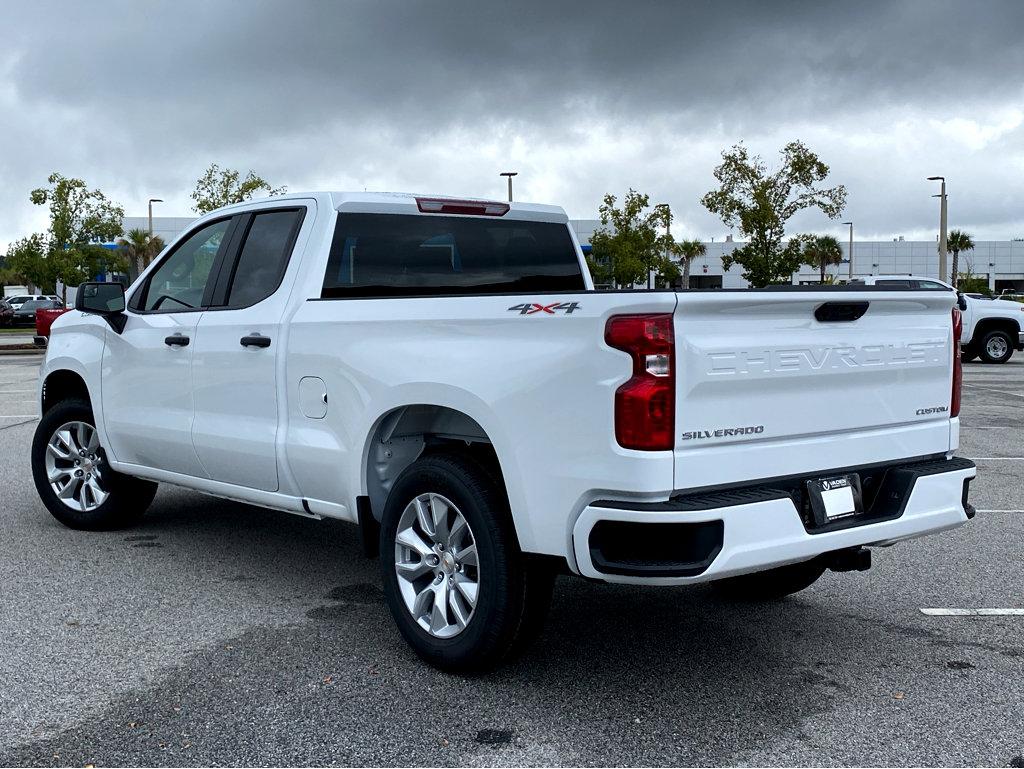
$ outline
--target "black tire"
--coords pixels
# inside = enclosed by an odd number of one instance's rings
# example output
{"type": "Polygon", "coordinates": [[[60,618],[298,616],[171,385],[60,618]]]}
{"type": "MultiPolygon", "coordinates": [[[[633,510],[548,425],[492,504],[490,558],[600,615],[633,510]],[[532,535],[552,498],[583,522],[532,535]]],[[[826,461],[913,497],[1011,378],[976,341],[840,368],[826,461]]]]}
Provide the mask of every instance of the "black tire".
{"type": "Polygon", "coordinates": [[[984,335],[979,346],[979,354],[983,362],[993,364],[997,364],[1006,363],[1011,357],[1013,353],[1013,341],[1008,333],[1005,331],[997,329],[989,332],[984,335]],[[1002,341],[1004,352],[1000,355],[994,355],[989,352],[989,343],[997,339],[1002,341]]]}
{"type": "Polygon", "coordinates": [[[426,456],[415,462],[400,475],[388,496],[381,523],[380,563],[386,601],[400,633],[423,660],[441,669],[454,672],[472,672],[492,669],[519,651],[540,632],[549,605],[554,577],[554,571],[520,551],[504,491],[491,473],[472,457],[462,454],[435,454],[426,456]],[[475,608],[464,628],[453,637],[440,639],[420,626],[404,602],[396,570],[396,539],[401,514],[417,496],[428,493],[440,494],[452,502],[468,523],[476,543],[479,580],[479,591],[475,608]]]}
{"type": "Polygon", "coordinates": [[[721,596],[729,600],[754,602],[779,600],[807,588],[819,579],[827,567],[820,558],[788,565],[769,570],[716,581],[711,584],[721,596]]]}
{"type": "Polygon", "coordinates": [[[961,353],[961,363],[967,363],[972,362],[978,358],[978,351],[972,347],[962,348],[961,353]]]}
{"type": "Polygon", "coordinates": [[[158,484],[117,473],[105,464],[105,455],[101,446],[97,453],[104,464],[100,465],[109,495],[103,503],[89,511],[73,509],[60,500],[47,478],[46,457],[48,443],[58,429],[66,423],[77,421],[96,426],[89,402],[81,399],[68,399],[51,408],[42,416],[35,433],[31,450],[31,461],[33,477],[38,494],[51,514],[64,525],[73,529],[98,531],[126,528],[138,523],[153,500],[158,484]]]}

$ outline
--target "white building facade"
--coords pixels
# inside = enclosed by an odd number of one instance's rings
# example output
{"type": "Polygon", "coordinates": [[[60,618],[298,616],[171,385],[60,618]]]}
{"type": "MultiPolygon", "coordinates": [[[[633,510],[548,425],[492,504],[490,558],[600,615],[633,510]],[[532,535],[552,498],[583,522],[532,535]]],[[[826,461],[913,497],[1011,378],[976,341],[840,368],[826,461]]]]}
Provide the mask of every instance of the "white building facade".
{"type": "MultiPolygon", "coordinates": [[[[853,241],[853,278],[876,274],[910,274],[938,278],[938,246],[934,241],[907,241],[899,239],[891,241],[853,241]]],[[[996,294],[1007,288],[1017,292],[1024,291],[1024,239],[1001,241],[976,241],[974,250],[960,253],[958,270],[962,274],[968,272],[987,281],[990,289],[996,294]]],[[[723,270],[722,257],[743,244],[726,240],[706,242],[707,256],[694,260],[691,266],[691,288],[745,288],[749,285],[741,276],[742,268],[735,265],[728,271],[723,270]]],[[[593,232],[601,227],[600,220],[571,220],[571,224],[581,244],[588,246],[593,232]]],[[[829,267],[827,273],[845,281],[850,276],[849,243],[840,238],[844,260],[842,264],[829,267]]],[[[793,283],[818,283],[820,277],[818,268],[805,265],[793,277],[793,283]]],[[[952,254],[948,255],[948,265],[952,264],[952,254]]]]}

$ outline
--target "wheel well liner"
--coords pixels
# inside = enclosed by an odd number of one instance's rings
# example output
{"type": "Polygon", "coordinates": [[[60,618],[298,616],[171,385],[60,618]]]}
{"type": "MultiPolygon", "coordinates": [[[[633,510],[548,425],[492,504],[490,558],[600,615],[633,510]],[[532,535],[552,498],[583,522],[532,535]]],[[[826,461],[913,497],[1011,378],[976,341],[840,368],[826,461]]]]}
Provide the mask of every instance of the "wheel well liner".
{"type": "Polygon", "coordinates": [[[490,438],[477,421],[463,412],[448,407],[426,404],[414,404],[393,409],[379,419],[370,438],[366,459],[366,485],[370,508],[374,519],[380,521],[388,494],[398,476],[411,464],[427,452],[456,451],[472,453],[494,472],[497,480],[504,486],[499,463],[490,438]]]}
{"type": "MultiPolygon", "coordinates": [[[[997,330],[1004,331],[1012,335],[1020,333],[1020,324],[1015,320],[1011,318],[987,318],[978,321],[972,341],[980,341],[980,337],[987,333],[997,330]]],[[[1010,341],[1016,342],[1016,338],[1010,341]]]]}
{"type": "Polygon", "coordinates": [[[59,403],[70,398],[80,398],[91,404],[91,400],[87,385],[80,375],[70,370],[62,369],[50,373],[44,382],[42,392],[42,409],[44,413],[59,403]]]}

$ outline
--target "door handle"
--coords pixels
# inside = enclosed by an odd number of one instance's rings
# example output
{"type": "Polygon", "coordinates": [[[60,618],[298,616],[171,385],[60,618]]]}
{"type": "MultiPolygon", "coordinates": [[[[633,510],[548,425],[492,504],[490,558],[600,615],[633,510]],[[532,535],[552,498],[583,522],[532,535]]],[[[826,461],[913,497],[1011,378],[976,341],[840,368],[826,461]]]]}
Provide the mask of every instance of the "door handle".
{"type": "Polygon", "coordinates": [[[164,341],[167,346],[179,346],[183,347],[188,345],[190,341],[190,337],[185,335],[175,334],[166,337],[164,341]]]}
{"type": "Polygon", "coordinates": [[[265,348],[271,346],[271,340],[269,337],[258,334],[251,334],[241,338],[240,344],[245,347],[254,347],[265,348]]]}

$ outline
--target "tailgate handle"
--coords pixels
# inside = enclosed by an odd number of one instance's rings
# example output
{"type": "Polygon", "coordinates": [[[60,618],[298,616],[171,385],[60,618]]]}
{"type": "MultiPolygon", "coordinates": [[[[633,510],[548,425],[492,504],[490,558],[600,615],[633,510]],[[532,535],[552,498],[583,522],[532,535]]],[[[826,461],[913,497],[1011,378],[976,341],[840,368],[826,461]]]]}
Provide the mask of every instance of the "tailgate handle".
{"type": "Polygon", "coordinates": [[[858,302],[827,302],[817,307],[814,313],[816,319],[820,322],[849,322],[857,320],[864,315],[869,306],[869,302],[865,301],[858,302]]]}

